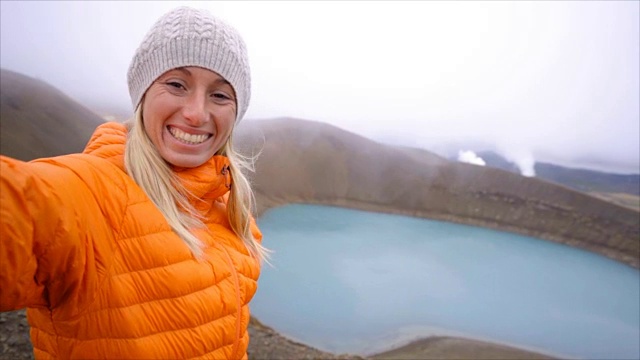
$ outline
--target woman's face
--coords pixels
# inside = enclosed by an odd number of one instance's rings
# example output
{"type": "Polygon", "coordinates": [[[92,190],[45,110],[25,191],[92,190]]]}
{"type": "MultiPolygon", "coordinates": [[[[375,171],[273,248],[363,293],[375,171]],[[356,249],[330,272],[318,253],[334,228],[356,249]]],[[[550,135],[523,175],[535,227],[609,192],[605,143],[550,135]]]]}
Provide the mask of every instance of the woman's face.
{"type": "Polygon", "coordinates": [[[236,115],[236,100],[233,88],[224,78],[209,70],[197,67],[184,67],[171,70],[163,74],[150,86],[145,95],[142,111],[145,131],[165,161],[175,166],[188,168],[200,166],[207,161],[225,144],[231,133],[236,115]]]}

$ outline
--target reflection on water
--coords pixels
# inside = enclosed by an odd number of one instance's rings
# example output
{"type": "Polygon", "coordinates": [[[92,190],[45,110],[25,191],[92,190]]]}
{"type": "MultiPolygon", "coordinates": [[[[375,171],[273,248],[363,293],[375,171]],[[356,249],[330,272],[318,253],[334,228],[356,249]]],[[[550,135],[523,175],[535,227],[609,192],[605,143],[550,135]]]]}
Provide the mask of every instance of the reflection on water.
{"type": "Polygon", "coordinates": [[[275,251],[273,259],[274,268],[264,266],[256,296],[252,302],[252,312],[259,319],[289,337],[328,351],[367,354],[387,349],[396,344],[435,334],[464,336],[501,342],[554,354],[582,358],[640,358],[640,274],[637,270],[595,254],[546,241],[475,227],[407,217],[312,205],[289,205],[269,211],[259,219],[265,245],[275,251]]]}

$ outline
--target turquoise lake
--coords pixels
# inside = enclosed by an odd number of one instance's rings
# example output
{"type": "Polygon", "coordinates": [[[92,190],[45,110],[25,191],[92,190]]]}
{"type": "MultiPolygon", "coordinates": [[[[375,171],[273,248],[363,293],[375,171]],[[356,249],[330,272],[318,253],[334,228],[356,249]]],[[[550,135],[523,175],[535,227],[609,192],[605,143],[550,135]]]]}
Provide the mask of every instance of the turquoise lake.
{"type": "Polygon", "coordinates": [[[251,304],[252,315],[286,336],[326,351],[367,355],[431,335],[453,335],[502,343],[565,357],[599,359],[640,359],[640,272],[636,269],[589,252],[537,239],[476,227],[408,217],[313,205],[289,205],[267,211],[258,221],[264,236],[264,245],[273,250],[272,267],[264,264],[258,291],[251,304]]]}

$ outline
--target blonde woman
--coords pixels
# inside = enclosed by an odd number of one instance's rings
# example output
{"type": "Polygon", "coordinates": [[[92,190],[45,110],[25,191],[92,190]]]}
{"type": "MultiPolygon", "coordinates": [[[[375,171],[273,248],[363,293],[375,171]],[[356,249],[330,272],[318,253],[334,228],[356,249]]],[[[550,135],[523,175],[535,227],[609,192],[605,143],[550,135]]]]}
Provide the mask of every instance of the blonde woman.
{"type": "Polygon", "coordinates": [[[246,165],[232,147],[233,130],[241,120],[250,101],[250,72],[244,42],[235,29],[205,11],[182,7],[163,15],[147,34],[134,55],[128,73],[128,84],[135,115],[128,124],[106,123],[97,128],[83,153],[27,162],[0,157],[0,311],[8,311],[26,307],[36,359],[108,358],[112,359],[247,358],[249,312],[248,303],[256,291],[261,262],[268,253],[261,245],[261,235],[251,216],[252,191],[243,171],[246,165]]]}

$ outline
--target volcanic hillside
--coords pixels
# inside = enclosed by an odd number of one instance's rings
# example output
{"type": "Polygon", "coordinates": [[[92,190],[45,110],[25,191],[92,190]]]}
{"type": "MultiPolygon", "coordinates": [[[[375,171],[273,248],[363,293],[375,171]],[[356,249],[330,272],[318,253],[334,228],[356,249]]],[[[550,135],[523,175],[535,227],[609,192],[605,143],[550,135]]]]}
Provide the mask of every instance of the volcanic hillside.
{"type": "Polygon", "coordinates": [[[236,134],[245,154],[258,154],[254,181],[259,213],[271,207],[292,203],[309,203],[333,205],[376,211],[389,212],[483,226],[543,238],[594,251],[637,267],[640,247],[640,217],[638,212],[541,179],[524,177],[504,170],[450,161],[424,150],[384,145],[323,123],[294,119],[282,118],[244,123],[236,134]]]}
{"type": "Polygon", "coordinates": [[[11,71],[2,69],[0,73],[0,153],[21,160],[31,160],[36,158],[53,156],[82,151],[96,126],[103,122],[102,118],[53,87],[42,81],[11,71]]]}

